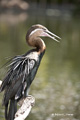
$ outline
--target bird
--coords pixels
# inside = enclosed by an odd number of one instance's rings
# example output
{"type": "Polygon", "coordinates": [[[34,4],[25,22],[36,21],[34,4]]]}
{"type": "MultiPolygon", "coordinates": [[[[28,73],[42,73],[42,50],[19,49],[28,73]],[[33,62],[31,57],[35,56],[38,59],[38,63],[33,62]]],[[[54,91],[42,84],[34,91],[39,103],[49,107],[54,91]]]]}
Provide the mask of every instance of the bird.
{"type": "Polygon", "coordinates": [[[5,107],[5,119],[8,120],[14,120],[15,114],[17,110],[17,102],[23,98],[27,97],[29,94],[29,89],[31,84],[34,79],[37,72],[42,58],[45,52],[46,48],[46,46],[43,40],[42,41],[42,37],[48,37],[58,42],[61,38],[48,30],[47,28],[40,24],[35,24],[37,25],[32,25],[29,29],[26,35],[26,41],[29,46],[34,47],[26,53],[21,55],[18,55],[14,57],[10,60],[10,62],[8,66],[9,68],[6,75],[3,80],[2,84],[0,88],[0,92],[4,91],[3,104],[5,107]]]}

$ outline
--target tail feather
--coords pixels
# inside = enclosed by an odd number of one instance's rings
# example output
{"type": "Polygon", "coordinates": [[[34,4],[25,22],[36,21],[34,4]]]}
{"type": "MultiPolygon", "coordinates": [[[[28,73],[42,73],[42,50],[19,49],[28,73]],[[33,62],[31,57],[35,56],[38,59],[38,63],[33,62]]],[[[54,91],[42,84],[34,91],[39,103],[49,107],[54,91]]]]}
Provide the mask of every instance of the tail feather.
{"type": "Polygon", "coordinates": [[[8,102],[5,106],[5,119],[7,120],[8,108],[8,102]]]}
{"type": "Polygon", "coordinates": [[[6,120],[14,120],[15,114],[17,110],[17,101],[16,101],[13,99],[11,99],[9,107],[9,111],[8,109],[8,105],[5,106],[5,116],[6,120]]]}

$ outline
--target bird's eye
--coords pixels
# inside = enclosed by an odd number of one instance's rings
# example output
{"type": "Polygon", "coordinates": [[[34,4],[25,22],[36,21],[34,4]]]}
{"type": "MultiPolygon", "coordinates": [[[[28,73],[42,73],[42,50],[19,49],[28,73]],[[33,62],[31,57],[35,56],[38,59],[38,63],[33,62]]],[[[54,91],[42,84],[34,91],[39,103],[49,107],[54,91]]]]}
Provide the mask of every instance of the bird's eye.
{"type": "Polygon", "coordinates": [[[46,28],[43,29],[46,30],[46,28]]]}
{"type": "Polygon", "coordinates": [[[42,29],[45,31],[48,29],[44,28],[42,29]]]}

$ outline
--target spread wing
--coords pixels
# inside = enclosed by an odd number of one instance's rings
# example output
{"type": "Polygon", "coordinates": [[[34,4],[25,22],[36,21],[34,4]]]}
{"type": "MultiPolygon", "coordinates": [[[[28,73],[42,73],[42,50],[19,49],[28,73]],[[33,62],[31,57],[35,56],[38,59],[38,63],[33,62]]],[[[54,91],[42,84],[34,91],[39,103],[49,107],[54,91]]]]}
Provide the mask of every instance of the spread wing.
{"type": "Polygon", "coordinates": [[[34,68],[36,64],[36,60],[27,58],[25,55],[25,57],[23,56],[15,56],[17,57],[13,58],[11,64],[9,66],[10,68],[5,78],[4,79],[2,84],[0,88],[0,91],[3,91],[5,88],[4,100],[4,104],[6,104],[9,100],[10,99],[14,97],[16,98],[14,99],[16,99],[20,98],[23,93],[24,95],[24,92],[27,87],[27,80],[28,76],[32,71],[34,68]]]}

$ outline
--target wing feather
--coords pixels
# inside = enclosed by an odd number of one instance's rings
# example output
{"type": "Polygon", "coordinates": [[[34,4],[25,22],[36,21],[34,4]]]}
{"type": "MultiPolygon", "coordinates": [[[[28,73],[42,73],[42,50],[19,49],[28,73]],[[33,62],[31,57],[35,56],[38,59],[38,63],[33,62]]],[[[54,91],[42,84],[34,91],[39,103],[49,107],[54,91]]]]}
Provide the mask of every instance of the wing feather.
{"type": "Polygon", "coordinates": [[[8,72],[8,73],[4,79],[0,89],[0,91],[3,91],[5,88],[4,100],[4,104],[6,104],[9,100],[10,99],[13,97],[15,97],[17,99],[22,95],[20,94],[24,94],[24,92],[27,86],[27,78],[30,73],[31,73],[34,68],[36,64],[36,60],[34,59],[30,59],[25,56],[26,57],[24,57],[19,56],[14,58],[13,57],[12,62],[9,67],[10,67],[10,68],[8,72]]]}

